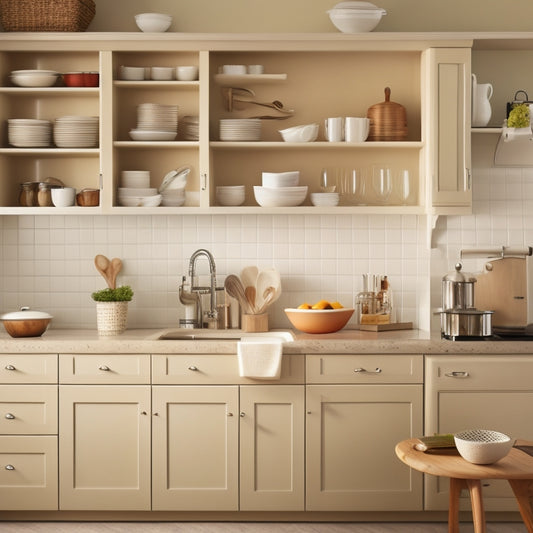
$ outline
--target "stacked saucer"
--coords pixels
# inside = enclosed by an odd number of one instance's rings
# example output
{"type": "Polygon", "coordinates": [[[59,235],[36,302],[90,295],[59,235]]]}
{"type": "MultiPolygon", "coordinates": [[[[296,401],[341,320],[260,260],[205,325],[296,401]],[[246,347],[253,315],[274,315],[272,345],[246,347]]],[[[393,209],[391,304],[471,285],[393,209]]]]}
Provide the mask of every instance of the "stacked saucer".
{"type": "Polygon", "coordinates": [[[197,141],[199,138],[199,116],[184,116],[179,123],[179,138],[183,140],[190,141],[197,141]]]}
{"type": "Polygon", "coordinates": [[[15,147],[28,147],[32,148],[39,147],[47,147],[51,146],[52,136],[52,124],[49,120],[27,119],[8,119],[8,140],[9,144],[15,147]]]}
{"type": "Polygon", "coordinates": [[[220,119],[220,141],[259,141],[261,138],[261,119],[220,119]]]}
{"type": "Polygon", "coordinates": [[[330,207],[337,206],[339,203],[339,193],[335,192],[319,192],[310,194],[311,203],[315,206],[330,207]]]}
{"type": "Polygon", "coordinates": [[[178,128],[178,105],[169,105],[149,103],[142,103],[137,108],[137,128],[130,131],[130,137],[135,140],[150,140],[154,141],[161,140],[174,140],[177,134],[178,128]]]}
{"type": "Polygon", "coordinates": [[[98,147],[99,141],[99,117],[89,116],[66,116],[55,119],[54,129],[54,141],[57,147],[62,148],[91,148],[98,147]]]}

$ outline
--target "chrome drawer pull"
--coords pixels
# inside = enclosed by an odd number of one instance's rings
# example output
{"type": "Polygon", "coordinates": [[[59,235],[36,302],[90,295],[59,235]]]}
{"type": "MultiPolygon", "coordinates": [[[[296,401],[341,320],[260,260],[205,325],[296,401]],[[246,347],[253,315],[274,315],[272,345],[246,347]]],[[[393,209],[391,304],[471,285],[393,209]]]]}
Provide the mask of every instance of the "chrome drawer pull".
{"type": "Polygon", "coordinates": [[[232,412],[228,412],[227,415],[229,417],[233,417],[233,413],[232,412]]]}
{"type": "Polygon", "coordinates": [[[445,374],[446,377],[459,378],[465,378],[469,377],[469,372],[465,371],[453,371],[445,374]]]}
{"type": "Polygon", "coordinates": [[[105,365],[101,365],[99,368],[99,370],[104,371],[110,371],[110,368],[109,367],[105,365]]]}
{"type": "Polygon", "coordinates": [[[195,366],[190,366],[187,368],[191,371],[198,371],[198,368],[195,366]]]}
{"type": "Polygon", "coordinates": [[[15,418],[15,416],[13,414],[9,413],[8,412],[5,416],[6,419],[10,420],[14,420],[15,418]]]}
{"type": "Polygon", "coordinates": [[[5,366],[5,369],[11,371],[12,371],[16,370],[15,366],[14,366],[10,364],[9,364],[5,366]]]}
{"type": "Polygon", "coordinates": [[[15,467],[13,465],[9,464],[5,466],[6,471],[7,470],[11,470],[9,471],[15,470],[15,467]]]}
{"type": "Polygon", "coordinates": [[[354,369],[354,372],[357,373],[371,373],[378,374],[382,372],[382,369],[378,367],[373,371],[371,371],[364,369],[366,368],[358,368],[354,369]]]}

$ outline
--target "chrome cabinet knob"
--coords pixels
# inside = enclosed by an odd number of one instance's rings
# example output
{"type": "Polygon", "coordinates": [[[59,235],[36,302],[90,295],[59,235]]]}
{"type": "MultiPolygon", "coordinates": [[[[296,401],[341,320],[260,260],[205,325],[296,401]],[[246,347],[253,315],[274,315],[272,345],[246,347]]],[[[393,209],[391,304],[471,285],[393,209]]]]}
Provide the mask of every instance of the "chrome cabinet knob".
{"type": "Polygon", "coordinates": [[[465,378],[469,377],[469,372],[465,371],[454,371],[446,373],[445,374],[446,377],[459,378],[465,378]]]}
{"type": "Polygon", "coordinates": [[[110,371],[110,368],[109,367],[105,365],[101,365],[100,367],[99,365],[99,370],[104,371],[110,371]]]}
{"type": "Polygon", "coordinates": [[[14,420],[15,418],[15,416],[11,413],[7,413],[5,416],[6,419],[10,420],[14,420]]]}
{"type": "Polygon", "coordinates": [[[191,371],[198,371],[198,368],[196,366],[192,365],[187,368],[191,371]]]}
{"type": "Polygon", "coordinates": [[[373,371],[370,371],[364,368],[360,368],[362,367],[358,368],[355,368],[354,371],[356,373],[372,373],[377,374],[382,372],[382,369],[378,367],[373,371]]]}
{"type": "Polygon", "coordinates": [[[15,470],[15,467],[13,465],[9,464],[8,463],[5,467],[5,469],[11,471],[15,470]]]}
{"type": "Polygon", "coordinates": [[[15,366],[14,366],[10,364],[9,364],[5,366],[5,369],[11,371],[12,371],[16,370],[15,366]]]}
{"type": "Polygon", "coordinates": [[[241,411],[239,414],[240,417],[245,417],[245,413],[241,411]]]}

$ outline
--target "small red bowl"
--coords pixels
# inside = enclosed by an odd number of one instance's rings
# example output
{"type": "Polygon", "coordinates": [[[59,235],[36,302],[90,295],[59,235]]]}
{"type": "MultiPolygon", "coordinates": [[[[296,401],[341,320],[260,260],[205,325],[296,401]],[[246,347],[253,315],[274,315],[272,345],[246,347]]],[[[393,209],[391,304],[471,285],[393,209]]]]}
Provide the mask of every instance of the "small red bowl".
{"type": "Polygon", "coordinates": [[[80,87],[84,86],[84,76],[82,72],[72,72],[63,74],[63,79],[65,83],[68,87],[80,87]]]}
{"type": "Polygon", "coordinates": [[[97,72],[83,72],[83,82],[84,86],[89,87],[98,87],[99,83],[99,73],[97,72]]]}

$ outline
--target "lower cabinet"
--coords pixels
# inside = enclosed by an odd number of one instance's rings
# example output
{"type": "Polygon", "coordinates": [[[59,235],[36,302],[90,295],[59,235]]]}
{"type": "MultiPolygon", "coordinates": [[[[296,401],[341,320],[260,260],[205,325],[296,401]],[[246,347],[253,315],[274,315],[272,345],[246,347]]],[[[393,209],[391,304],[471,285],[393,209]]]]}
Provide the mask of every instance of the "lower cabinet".
{"type": "Polygon", "coordinates": [[[300,385],[280,385],[220,386],[153,386],[153,430],[152,488],[154,510],[210,511],[261,510],[304,510],[304,387],[300,385]]]}
{"type": "MultiPolygon", "coordinates": [[[[514,438],[533,440],[533,360],[530,355],[476,355],[468,356],[451,354],[444,356],[426,356],[426,397],[425,432],[429,435],[435,433],[454,433],[462,430],[480,428],[500,431],[514,438]]],[[[483,496],[484,506],[487,511],[518,511],[516,500],[507,482],[503,480],[488,480],[483,482],[483,496]]],[[[449,484],[447,479],[426,475],[426,510],[447,510],[449,501],[449,484]]],[[[471,510],[470,501],[466,493],[461,499],[461,510],[471,510]]]]}
{"type": "Polygon", "coordinates": [[[422,434],[423,406],[423,359],[419,356],[320,355],[307,357],[306,382],[322,384],[306,385],[306,484],[306,510],[311,511],[411,511],[422,510],[422,475],[406,467],[395,457],[395,446],[399,441],[422,434]]]}
{"type": "Polygon", "coordinates": [[[60,451],[59,468],[60,494],[60,510],[150,510],[150,385],[61,385],[59,392],[59,447],[60,451]]]}

